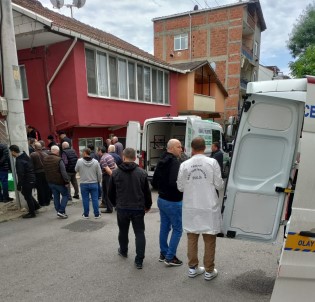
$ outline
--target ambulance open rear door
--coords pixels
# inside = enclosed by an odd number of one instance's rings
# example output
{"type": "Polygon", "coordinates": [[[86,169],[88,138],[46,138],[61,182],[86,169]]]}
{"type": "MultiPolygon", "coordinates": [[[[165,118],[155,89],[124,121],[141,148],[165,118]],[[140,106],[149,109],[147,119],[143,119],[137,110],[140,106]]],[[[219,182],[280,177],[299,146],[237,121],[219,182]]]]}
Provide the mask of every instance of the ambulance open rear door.
{"type": "Polygon", "coordinates": [[[306,91],[306,85],[304,80],[292,80],[288,81],[272,81],[249,83],[247,92],[249,97],[245,100],[239,128],[235,142],[229,177],[227,181],[226,192],[223,202],[223,231],[226,236],[232,238],[255,240],[267,242],[275,242],[281,221],[285,198],[284,188],[288,186],[290,172],[294,164],[303,121],[306,91]]]}

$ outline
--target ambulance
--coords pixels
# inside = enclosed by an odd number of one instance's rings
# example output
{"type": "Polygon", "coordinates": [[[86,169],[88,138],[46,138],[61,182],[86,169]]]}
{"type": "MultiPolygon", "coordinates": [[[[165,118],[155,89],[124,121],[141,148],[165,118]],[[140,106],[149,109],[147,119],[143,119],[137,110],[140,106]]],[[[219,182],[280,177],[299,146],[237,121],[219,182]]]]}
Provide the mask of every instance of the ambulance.
{"type": "Polygon", "coordinates": [[[280,225],[284,223],[284,213],[287,208],[286,199],[288,193],[294,194],[291,216],[287,226],[277,277],[272,295],[271,301],[298,301],[303,300],[314,301],[313,294],[315,279],[315,77],[310,76],[303,79],[269,81],[249,83],[247,87],[247,96],[242,110],[238,132],[235,140],[229,175],[226,185],[222,208],[223,220],[223,232],[226,237],[238,239],[254,240],[264,242],[272,242],[276,240],[280,225]],[[294,193],[291,187],[293,176],[292,171],[298,171],[297,180],[294,193]]]}
{"type": "MultiPolygon", "coordinates": [[[[135,149],[137,153],[137,161],[148,173],[149,179],[152,179],[157,164],[163,152],[165,152],[169,139],[174,138],[178,139],[184,148],[184,152],[187,157],[191,157],[191,142],[194,137],[201,136],[206,140],[206,155],[210,156],[212,142],[216,141],[221,143],[221,150],[223,151],[224,141],[223,130],[220,124],[207,120],[203,120],[198,116],[175,116],[177,117],[168,116],[164,117],[158,117],[145,120],[142,128],[138,121],[129,121],[127,126],[126,143],[126,147],[130,147],[135,149]]],[[[227,175],[229,168],[229,157],[228,153],[223,152],[224,155],[223,166],[223,173],[227,175]]]]}

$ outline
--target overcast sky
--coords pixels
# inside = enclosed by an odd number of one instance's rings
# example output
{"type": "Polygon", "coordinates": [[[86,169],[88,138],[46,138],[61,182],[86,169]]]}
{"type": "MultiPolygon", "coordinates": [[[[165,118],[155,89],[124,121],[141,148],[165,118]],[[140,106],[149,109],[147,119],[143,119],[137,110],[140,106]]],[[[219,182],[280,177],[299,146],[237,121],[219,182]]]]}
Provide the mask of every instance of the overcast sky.
{"type": "MultiPolygon", "coordinates": [[[[153,54],[153,25],[152,18],[185,12],[192,10],[195,4],[199,4],[199,8],[211,7],[238,2],[238,0],[131,0],[86,0],[85,6],[79,9],[73,8],[74,17],[80,21],[110,33],[148,52],[153,54]]],[[[288,62],[293,60],[289,53],[286,46],[286,42],[294,24],[299,16],[312,0],[260,0],[265,21],[267,28],[262,34],[261,53],[260,63],[263,65],[277,65],[283,73],[289,74],[288,62]]],[[[43,5],[55,11],[52,7],[50,0],[39,0],[43,5]]],[[[70,8],[63,7],[59,12],[70,17],[70,8]]],[[[73,0],[64,0],[64,4],[71,4],[73,0]]]]}

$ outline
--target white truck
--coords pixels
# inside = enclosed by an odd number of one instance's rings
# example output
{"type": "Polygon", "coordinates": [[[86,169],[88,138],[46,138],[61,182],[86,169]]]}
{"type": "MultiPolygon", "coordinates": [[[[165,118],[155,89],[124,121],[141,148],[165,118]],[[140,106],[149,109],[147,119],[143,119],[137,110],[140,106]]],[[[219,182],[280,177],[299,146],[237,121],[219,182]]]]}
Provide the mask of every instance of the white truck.
{"type": "MultiPolygon", "coordinates": [[[[141,165],[148,173],[150,179],[152,179],[157,163],[162,153],[166,150],[166,146],[169,139],[175,138],[181,141],[185,153],[189,158],[191,155],[191,147],[190,145],[193,138],[197,136],[203,136],[206,142],[206,154],[211,155],[211,143],[217,141],[221,143],[221,149],[223,152],[223,130],[220,124],[207,120],[203,120],[197,116],[178,116],[176,117],[166,116],[162,117],[152,118],[145,120],[142,129],[139,121],[129,121],[127,128],[126,143],[126,147],[132,147],[137,151],[138,161],[141,165]]],[[[224,152],[224,158],[223,173],[227,175],[229,167],[229,158],[228,154],[224,152]]]]}
{"type": "Polygon", "coordinates": [[[286,206],[286,192],[290,192],[290,177],[292,169],[296,169],[298,151],[300,151],[300,161],[298,167],[298,174],[292,209],[292,214],[286,229],[287,234],[280,259],[278,273],[272,296],[271,301],[287,301],[312,300],[315,280],[315,130],[315,76],[302,79],[271,81],[248,83],[247,96],[244,104],[231,162],[230,172],[226,185],[222,209],[223,215],[223,232],[227,237],[272,242],[276,240],[279,228],[283,221],[283,216],[286,206]]]}

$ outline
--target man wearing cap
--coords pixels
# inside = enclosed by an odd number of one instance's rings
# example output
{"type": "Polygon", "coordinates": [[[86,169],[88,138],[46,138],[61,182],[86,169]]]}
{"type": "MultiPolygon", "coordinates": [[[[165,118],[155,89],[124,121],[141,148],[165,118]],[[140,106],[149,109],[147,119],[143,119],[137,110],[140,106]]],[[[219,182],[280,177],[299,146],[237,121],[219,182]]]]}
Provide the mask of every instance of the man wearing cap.
{"type": "Polygon", "coordinates": [[[48,144],[47,148],[50,150],[53,145],[57,145],[54,139],[54,136],[52,135],[48,135],[47,140],[48,140],[48,144]]]}

